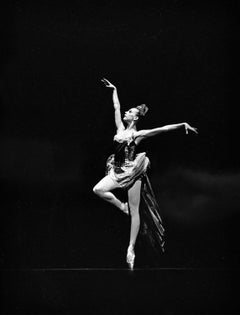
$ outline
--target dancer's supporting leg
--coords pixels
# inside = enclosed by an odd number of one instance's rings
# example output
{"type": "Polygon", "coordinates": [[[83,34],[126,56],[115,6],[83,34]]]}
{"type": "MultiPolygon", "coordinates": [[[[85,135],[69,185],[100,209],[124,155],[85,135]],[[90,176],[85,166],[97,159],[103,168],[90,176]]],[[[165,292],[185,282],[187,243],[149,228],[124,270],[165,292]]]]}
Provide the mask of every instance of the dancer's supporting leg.
{"type": "Polygon", "coordinates": [[[129,265],[131,269],[133,269],[135,256],[134,249],[134,248],[139,230],[140,226],[140,219],[139,210],[141,191],[141,180],[137,180],[133,186],[129,189],[128,194],[128,198],[131,217],[131,224],[130,237],[128,249],[127,254],[127,262],[129,265]]]}
{"type": "Polygon", "coordinates": [[[109,202],[121,210],[126,213],[128,213],[128,208],[127,203],[124,203],[122,202],[118,199],[115,196],[111,191],[112,190],[118,188],[120,188],[119,184],[113,181],[109,175],[107,175],[94,186],[93,191],[95,193],[100,197],[105,200],[109,202]]]}

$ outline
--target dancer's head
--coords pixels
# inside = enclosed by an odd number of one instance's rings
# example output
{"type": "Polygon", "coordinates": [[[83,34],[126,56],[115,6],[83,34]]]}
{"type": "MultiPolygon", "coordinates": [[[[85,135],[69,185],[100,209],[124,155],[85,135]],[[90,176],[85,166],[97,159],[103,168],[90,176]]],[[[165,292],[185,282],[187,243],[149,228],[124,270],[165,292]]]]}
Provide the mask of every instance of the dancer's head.
{"type": "Polygon", "coordinates": [[[124,118],[123,118],[125,122],[129,123],[133,122],[137,123],[137,122],[141,116],[145,116],[148,110],[148,107],[144,104],[142,104],[132,108],[125,112],[124,118]]]}

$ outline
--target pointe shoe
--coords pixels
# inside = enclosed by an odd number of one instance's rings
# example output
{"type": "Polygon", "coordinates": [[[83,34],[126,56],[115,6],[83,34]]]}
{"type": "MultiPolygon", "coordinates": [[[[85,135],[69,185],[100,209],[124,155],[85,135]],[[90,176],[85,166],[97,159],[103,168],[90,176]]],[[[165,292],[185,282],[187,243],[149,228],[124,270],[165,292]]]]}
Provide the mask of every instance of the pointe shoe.
{"type": "Polygon", "coordinates": [[[133,270],[134,266],[135,255],[133,245],[129,245],[127,252],[127,254],[126,261],[130,269],[133,270]]]}

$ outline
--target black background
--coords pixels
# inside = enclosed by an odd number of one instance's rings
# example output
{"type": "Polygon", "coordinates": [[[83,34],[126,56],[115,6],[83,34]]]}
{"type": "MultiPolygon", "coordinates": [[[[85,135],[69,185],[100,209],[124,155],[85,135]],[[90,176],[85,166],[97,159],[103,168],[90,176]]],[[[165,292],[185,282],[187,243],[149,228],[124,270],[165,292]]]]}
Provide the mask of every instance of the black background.
{"type": "Polygon", "coordinates": [[[138,241],[136,267],[169,267],[234,268],[239,264],[238,231],[240,197],[239,192],[240,181],[237,130],[237,112],[235,106],[238,102],[237,66],[235,51],[237,41],[235,7],[231,1],[171,1],[147,1],[142,4],[113,1],[102,1],[97,4],[90,1],[59,2],[55,1],[28,2],[16,1],[6,5],[2,11],[3,29],[1,67],[1,111],[0,162],[3,187],[1,213],[2,231],[1,268],[38,267],[80,268],[84,267],[125,268],[125,254],[129,233],[129,219],[110,205],[93,194],[92,188],[104,175],[106,159],[112,151],[112,139],[115,131],[111,93],[100,81],[104,76],[117,86],[120,100],[123,111],[141,103],[146,103],[150,109],[143,121],[139,122],[139,128],[149,128],[186,121],[199,129],[199,134],[185,135],[182,129],[146,140],[142,148],[147,151],[152,165],[150,178],[161,209],[166,231],[166,253],[156,260],[140,236],[138,241]]]}

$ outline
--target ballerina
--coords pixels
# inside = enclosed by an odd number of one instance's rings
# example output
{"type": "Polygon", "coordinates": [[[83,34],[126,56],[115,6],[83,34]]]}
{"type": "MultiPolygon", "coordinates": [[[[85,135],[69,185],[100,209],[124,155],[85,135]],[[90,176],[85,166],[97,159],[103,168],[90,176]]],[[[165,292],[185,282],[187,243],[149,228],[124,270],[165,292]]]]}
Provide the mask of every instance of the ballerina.
{"type": "Polygon", "coordinates": [[[192,127],[186,122],[168,125],[161,127],[151,129],[137,130],[137,121],[148,112],[148,107],[144,104],[131,108],[125,112],[123,120],[121,116],[121,109],[116,86],[109,82],[107,79],[103,78],[102,81],[107,88],[111,88],[113,92],[112,96],[115,113],[115,117],[116,133],[114,137],[115,152],[107,159],[106,176],[102,179],[94,186],[93,190],[98,196],[114,205],[124,213],[131,216],[130,238],[127,250],[126,262],[132,271],[134,267],[135,255],[134,249],[140,226],[140,221],[139,208],[141,196],[141,191],[148,189],[150,193],[143,195],[144,200],[148,205],[151,219],[156,228],[162,250],[164,243],[163,238],[164,230],[161,218],[158,212],[158,207],[149,181],[146,174],[150,162],[145,152],[136,153],[136,149],[141,141],[149,137],[157,135],[161,133],[181,128],[185,128],[186,135],[190,131],[197,133],[197,128],[192,127]],[[128,202],[122,202],[111,192],[117,188],[127,189],[128,202]],[[150,202],[148,204],[148,198],[151,198],[150,202]]]}

